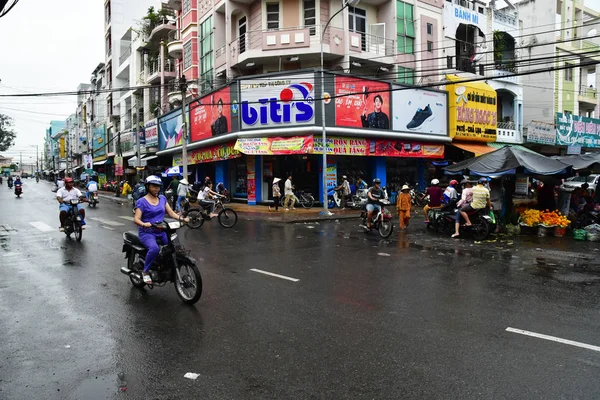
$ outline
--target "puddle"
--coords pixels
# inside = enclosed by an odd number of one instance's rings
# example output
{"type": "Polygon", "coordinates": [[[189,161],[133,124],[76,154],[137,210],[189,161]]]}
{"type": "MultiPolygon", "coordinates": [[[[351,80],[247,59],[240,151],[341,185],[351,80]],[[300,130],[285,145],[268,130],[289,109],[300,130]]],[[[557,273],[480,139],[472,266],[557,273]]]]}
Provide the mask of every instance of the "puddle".
{"type": "Polygon", "coordinates": [[[104,376],[92,377],[86,379],[73,391],[69,397],[73,399],[100,400],[112,399],[116,393],[120,391],[120,380],[117,374],[104,376]]]}

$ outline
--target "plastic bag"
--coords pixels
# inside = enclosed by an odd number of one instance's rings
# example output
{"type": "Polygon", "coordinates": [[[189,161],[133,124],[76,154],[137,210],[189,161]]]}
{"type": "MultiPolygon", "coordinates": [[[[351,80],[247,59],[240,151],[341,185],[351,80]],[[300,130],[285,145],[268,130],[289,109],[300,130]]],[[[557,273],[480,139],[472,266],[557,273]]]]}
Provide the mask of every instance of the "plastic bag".
{"type": "Polygon", "coordinates": [[[493,211],[490,211],[489,214],[489,216],[491,220],[492,224],[496,224],[496,219],[495,215],[493,211]]]}
{"type": "Polygon", "coordinates": [[[600,234],[600,225],[598,224],[592,224],[590,225],[585,227],[584,229],[588,234],[591,233],[595,233],[600,234]]]}
{"type": "Polygon", "coordinates": [[[581,229],[577,229],[573,231],[574,239],[577,240],[586,240],[586,238],[587,234],[585,230],[581,229]]]}

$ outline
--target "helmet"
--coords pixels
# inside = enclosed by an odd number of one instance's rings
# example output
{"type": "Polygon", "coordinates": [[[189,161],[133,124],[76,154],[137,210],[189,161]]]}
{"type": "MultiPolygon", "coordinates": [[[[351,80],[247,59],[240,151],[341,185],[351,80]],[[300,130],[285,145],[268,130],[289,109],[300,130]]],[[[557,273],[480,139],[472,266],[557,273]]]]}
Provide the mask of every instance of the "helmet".
{"type": "Polygon", "coordinates": [[[487,183],[488,180],[486,179],[488,178],[482,177],[477,181],[481,184],[483,184],[487,183]]]}
{"type": "Polygon", "coordinates": [[[162,186],[162,180],[158,177],[154,175],[152,175],[147,178],[145,182],[147,185],[150,184],[155,185],[162,186]]]}
{"type": "Polygon", "coordinates": [[[373,184],[380,184],[381,182],[382,181],[378,178],[376,178],[372,180],[373,184]]]}
{"type": "Polygon", "coordinates": [[[65,184],[68,183],[72,183],[74,182],[72,178],[68,177],[67,176],[64,180],[65,184]]]}
{"type": "Polygon", "coordinates": [[[452,185],[457,185],[458,183],[458,181],[456,180],[451,180],[449,183],[449,185],[454,186],[452,185]]]}
{"type": "Polygon", "coordinates": [[[431,185],[438,185],[440,183],[438,179],[434,179],[431,181],[431,185]]]}

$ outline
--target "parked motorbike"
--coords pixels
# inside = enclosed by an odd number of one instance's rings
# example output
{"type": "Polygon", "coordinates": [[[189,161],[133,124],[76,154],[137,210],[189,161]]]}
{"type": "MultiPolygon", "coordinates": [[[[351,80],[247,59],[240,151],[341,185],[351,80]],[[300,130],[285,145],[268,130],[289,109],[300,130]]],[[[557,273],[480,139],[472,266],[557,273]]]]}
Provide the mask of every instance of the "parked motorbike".
{"type": "MultiPolygon", "coordinates": [[[[183,226],[179,221],[165,219],[165,221],[153,225],[154,228],[166,231],[168,244],[161,247],[157,258],[151,267],[150,272],[153,284],[148,287],[163,286],[169,282],[173,282],[177,293],[181,300],[187,304],[194,304],[200,299],[202,292],[202,279],[195,259],[191,257],[180,242],[176,231],[183,226]]],[[[121,267],[120,271],[129,277],[134,287],[142,289],[145,285],[142,275],[147,250],[139,239],[137,231],[123,232],[124,243],[122,250],[127,260],[127,266],[121,267]]]]}
{"type": "MultiPolygon", "coordinates": [[[[387,200],[380,200],[381,210],[372,216],[371,225],[372,230],[377,230],[379,234],[383,239],[388,238],[392,234],[394,225],[393,226],[392,216],[390,212],[384,207],[391,203],[387,200]]],[[[362,225],[365,229],[367,225],[367,218],[368,214],[365,207],[361,213],[362,225]]]]}
{"type": "Polygon", "coordinates": [[[223,182],[219,182],[216,187],[218,193],[223,196],[222,201],[225,205],[231,202],[231,195],[228,191],[223,182]]]}
{"type": "Polygon", "coordinates": [[[20,184],[16,184],[15,187],[14,193],[19,199],[22,192],[22,185],[20,184]]]}
{"type": "Polygon", "coordinates": [[[332,208],[336,207],[341,208],[342,200],[341,190],[335,190],[335,188],[331,188],[333,189],[328,190],[327,194],[328,196],[328,208],[332,208]]]}
{"type": "Polygon", "coordinates": [[[367,190],[368,189],[357,189],[355,194],[351,196],[351,202],[347,204],[350,208],[355,209],[360,209],[364,208],[368,201],[367,190]]]}
{"type": "Polygon", "coordinates": [[[81,216],[78,210],[78,204],[86,201],[83,199],[77,199],[73,200],[70,200],[67,204],[71,206],[67,214],[67,218],[65,222],[64,228],[64,232],[69,240],[71,234],[75,234],[75,238],[78,242],[82,240],[82,235],[83,227],[81,223],[81,216]]]}
{"type": "Polygon", "coordinates": [[[425,192],[418,191],[414,189],[410,190],[411,201],[413,206],[422,207],[423,207],[429,203],[429,195],[425,192]]]}
{"type": "Polygon", "coordinates": [[[8,181],[8,188],[9,190],[12,189],[13,185],[13,182],[12,181],[8,181]]]}
{"type": "Polygon", "coordinates": [[[94,192],[90,194],[89,202],[89,206],[95,208],[96,206],[99,202],[99,197],[97,192],[94,192]]]}

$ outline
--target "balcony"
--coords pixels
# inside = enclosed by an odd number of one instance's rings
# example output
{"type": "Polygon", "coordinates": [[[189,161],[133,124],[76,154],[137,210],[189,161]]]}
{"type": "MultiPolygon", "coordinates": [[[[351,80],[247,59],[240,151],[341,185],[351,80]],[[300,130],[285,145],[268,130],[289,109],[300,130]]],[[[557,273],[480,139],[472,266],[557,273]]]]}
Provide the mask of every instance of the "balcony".
{"type": "Polygon", "coordinates": [[[226,49],[227,47],[228,46],[224,45],[216,49],[215,54],[215,69],[219,69],[222,66],[226,64],[226,49]]]}
{"type": "Polygon", "coordinates": [[[174,105],[177,103],[181,103],[182,101],[182,94],[180,90],[179,89],[179,85],[175,84],[174,82],[170,84],[166,87],[167,93],[167,97],[169,104],[174,105]]]}
{"type": "Polygon", "coordinates": [[[161,19],[156,25],[152,27],[152,30],[148,38],[149,41],[159,41],[166,38],[169,33],[177,29],[175,21],[166,18],[161,19]]]}
{"type": "Polygon", "coordinates": [[[361,56],[368,59],[374,55],[379,57],[384,56],[394,56],[396,53],[396,48],[395,41],[391,39],[387,39],[384,37],[358,32],[349,32],[350,36],[350,52],[352,56],[361,56]]]}
{"type": "Polygon", "coordinates": [[[121,65],[131,56],[132,50],[131,45],[130,45],[123,51],[119,58],[119,65],[121,65]]]}
{"type": "Polygon", "coordinates": [[[147,83],[152,84],[161,81],[161,75],[164,75],[165,81],[167,82],[175,79],[177,75],[175,71],[175,60],[170,58],[166,60],[166,61],[164,66],[161,71],[161,66],[160,59],[156,59],[148,64],[148,78],[147,83]]]}
{"type": "Polygon", "coordinates": [[[179,32],[176,30],[170,32],[168,36],[168,43],[167,47],[169,56],[175,59],[183,59],[183,42],[180,38],[179,32]]]}
{"type": "Polygon", "coordinates": [[[595,88],[591,87],[586,87],[585,85],[581,85],[579,89],[578,97],[578,101],[580,102],[589,104],[594,106],[594,107],[598,105],[598,96],[597,91],[595,88]]]}
{"type": "Polygon", "coordinates": [[[518,128],[513,121],[508,121],[506,122],[497,122],[497,137],[496,141],[500,143],[507,143],[518,144],[523,143],[523,138],[521,133],[516,129],[518,128]]]}

